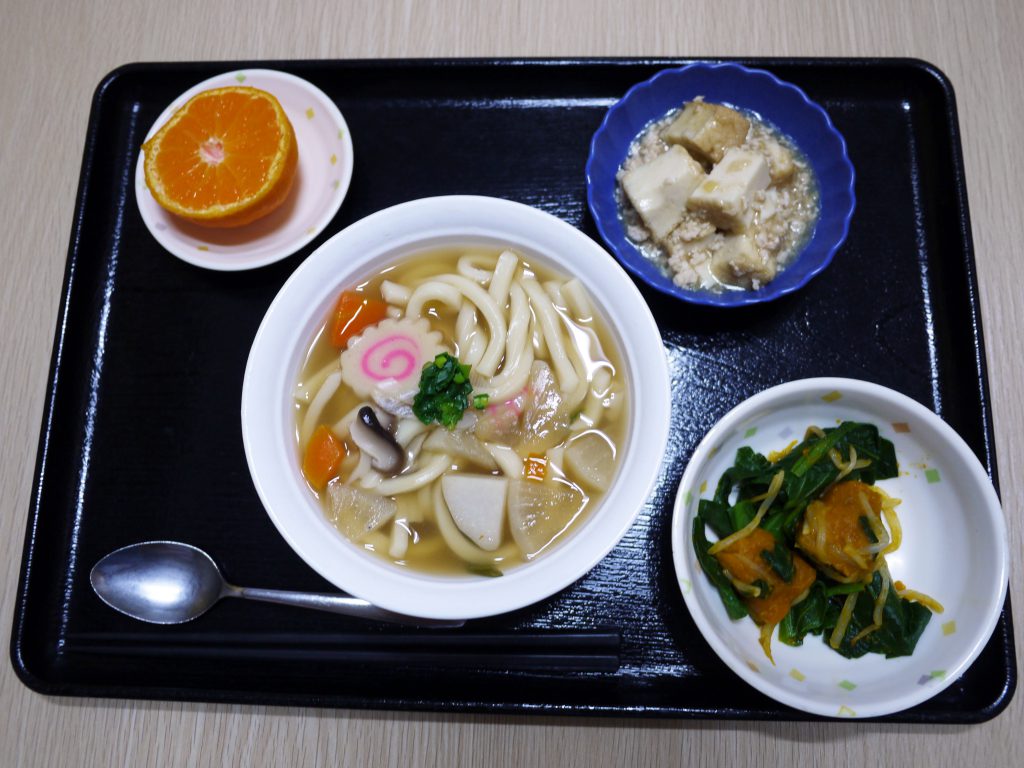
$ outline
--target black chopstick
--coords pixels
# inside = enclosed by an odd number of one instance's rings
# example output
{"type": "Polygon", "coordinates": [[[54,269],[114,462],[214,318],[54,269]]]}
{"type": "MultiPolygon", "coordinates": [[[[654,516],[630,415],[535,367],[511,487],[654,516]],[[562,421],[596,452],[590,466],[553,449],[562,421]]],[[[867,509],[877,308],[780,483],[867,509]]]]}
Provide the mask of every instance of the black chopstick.
{"type": "Polygon", "coordinates": [[[267,649],[190,646],[153,646],[131,647],[96,646],[70,649],[77,654],[128,657],[158,657],[166,659],[198,658],[243,661],[253,660],[268,661],[339,662],[364,665],[383,664],[394,666],[426,666],[445,669],[544,670],[567,672],[616,672],[620,665],[619,655],[591,654],[546,654],[428,653],[401,651],[297,649],[267,649]]]}
{"type": "Polygon", "coordinates": [[[441,633],[435,629],[427,632],[335,633],[284,632],[280,633],[252,632],[177,632],[171,628],[158,631],[122,633],[113,632],[76,633],[65,639],[69,643],[106,643],[143,644],[153,642],[177,645],[197,644],[318,646],[345,647],[371,644],[377,646],[459,648],[472,647],[531,648],[618,649],[621,642],[620,634],[613,630],[534,630],[522,631],[441,633]]]}
{"type": "Polygon", "coordinates": [[[586,671],[615,672],[619,667],[621,638],[618,632],[582,630],[443,634],[427,633],[335,634],[265,633],[77,633],[66,638],[60,652],[105,656],[288,661],[333,662],[411,666],[435,666],[451,669],[586,671]]]}

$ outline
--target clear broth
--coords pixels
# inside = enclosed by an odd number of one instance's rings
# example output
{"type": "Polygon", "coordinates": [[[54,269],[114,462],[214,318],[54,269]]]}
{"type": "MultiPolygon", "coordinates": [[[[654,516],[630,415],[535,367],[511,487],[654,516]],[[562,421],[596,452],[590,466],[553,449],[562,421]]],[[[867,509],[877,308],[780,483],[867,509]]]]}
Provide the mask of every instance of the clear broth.
{"type": "MultiPolygon", "coordinates": [[[[604,494],[575,481],[567,468],[563,467],[565,478],[550,478],[544,481],[570,483],[583,490],[586,500],[582,508],[556,537],[538,553],[527,558],[513,545],[508,514],[504,516],[501,547],[483,562],[468,563],[449,549],[434,521],[432,490],[440,478],[420,490],[396,496],[399,504],[398,521],[410,516],[420,521],[405,523],[411,542],[404,557],[394,558],[389,555],[391,526],[402,523],[391,522],[356,542],[359,546],[398,566],[433,574],[460,575],[475,574],[492,576],[528,562],[567,540],[600,503],[604,494]]],[[[600,343],[603,359],[584,361],[590,378],[598,368],[607,367],[613,375],[606,399],[607,406],[599,430],[585,429],[573,432],[561,445],[584,432],[598,431],[615,446],[615,474],[621,465],[621,452],[628,430],[628,384],[621,360],[618,341],[595,306],[592,318],[573,321],[577,326],[593,332],[600,343]]],[[[450,246],[412,254],[352,287],[340,287],[339,291],[354,290],[369,298],[381,299],[381,284],[386,280],[411,288],[434,276],[458,273],[457,260],[468,254],[496,258],[504,249],[470,246],[450,246]]],[[[307,352],[299,377],[296,391],[303,391],[304,384],[338,359],[339,351],[330,344],[329,318],[319,327],[307,352]]],[[[457,311],[432,303],[426,313],[432,329],[441,332],[443,345],[456,357],[459,353],[455,329],[457,311]]],[[[325,407],[320,423],[334,424],[364,400],[344,384],[325,407]]],[[[571,279],[543,264],[518,254],[521,268],[532,273],[541,284],[550,281],[564,283],[571,279]]],[[[307,392],[304,399],[295,399],[296,447],[300,462],[304,448],[299,442],[299,426],[315,392],[307,392]]],[[[503,471],[489,469],[456,456],[450,470],[502,476],[503,471]]],[[[331,513],[327,491],[318,492],[309,486],[310,492],[318,498],[329,520],[331,513]]],[[[346,454],[351,457],[355,449],[349,436],[345,442],[346,454]]],[[[341,477],[331,482],[344,482],[347,473],[344,462],[341,477]]]]}

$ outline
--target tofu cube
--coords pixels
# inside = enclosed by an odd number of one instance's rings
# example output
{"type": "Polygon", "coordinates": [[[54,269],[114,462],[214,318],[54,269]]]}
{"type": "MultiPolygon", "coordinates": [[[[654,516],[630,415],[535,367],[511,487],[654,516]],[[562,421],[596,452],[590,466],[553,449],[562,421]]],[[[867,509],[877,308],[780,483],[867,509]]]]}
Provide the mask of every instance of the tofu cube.
{"type": "Polygon", "coordinates": [[[663,133],[663,139],[670,144],[683,146],[699,161],[708,167],[721,161],[728,148],[740,146],[745,141],[750,125],[749,121],[742,114],[725,106],[698,101],[687,102],[679,117],[668,126],[663,133]]]}
{"type": "Polygon", "coordinates": [[[762,257],[749,235],[726,235],[721,247],[715,252],[711,262],[711,271],[721,283],[749,289],[758,287],[765,284],[773,279],[777,271],[776,261],[772,256],[762,257]]]}
{"type": "Polygon", "coordinates": [[[717,228],[732,232],[739,232],[744,230],[749,219],[748,213],[753,195],[767,188],[770,178],[767,160],[755,152],[733,148],[727,151],[725,155],[703,182],[698,185],[687,201],[687,208],[692,211],[703,212],[717,228]]]}
{"type": "Polygon", "coordinates": [[[705,178],[702,167],[682,147],[674,146],[653,160],[626,173],[622,180],[623,187],[629,200],[655,238],[660,241],[664,239],[681,221],[689,196],[705,178]]]}
{"type": "Polygon", "coordinates": [[[768,162],[771,184],[775,185],[784,183],[791,179],[796,170],[792,152],[780,142],[769,139],[765,144],[766,158],[768,162]]]}

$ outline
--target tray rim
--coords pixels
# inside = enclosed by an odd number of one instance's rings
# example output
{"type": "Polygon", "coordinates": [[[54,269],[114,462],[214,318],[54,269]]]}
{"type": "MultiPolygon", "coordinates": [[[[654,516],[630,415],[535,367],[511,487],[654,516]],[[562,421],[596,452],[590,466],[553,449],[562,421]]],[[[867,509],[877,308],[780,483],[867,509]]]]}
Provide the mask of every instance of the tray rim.
{"type": "MultiPolygon", "coordinates": [[[[789,66],[874,68],[879,66],[904,67],[930,76],[939,86],[946,104],[945,128],[950,140],[958,224],[963,244],[962,265],[965,270],[975,368],[979,380],[978,403],[982,426],[983,463],[1000,498],[993,423],[974,247],[969,212],[961,136],[955,92],[950,78],[932,62],[915,57],[746,57],[740,56],[676,57],[571,57],[478,57],[183,61],[143,61],[124,63],[104,75],[95,88],[91,101],[48,376],[13,616],[9,658],[19,680],[33,691],[44,694],[144,700],[157,700],[389,710],[523,715],[585,715],[663,719],[777,720],[828,722],[841,719],[807,715],[777,702],[780,713],[758,713],[663,706],[562,705],[455,701],[422,701],[400,698],[366,700],[353,696],[321,696],[293,693],[270,694],[224,689],[98,685],[48,681],[32,670],[23,653],[25,620],[36,545],[43,482],[75,277],[78,272],[80,238],[93,170],[103,100],[122,77],[169,68],[206,72],[212,69],[276,68],[288,71],[330,65],[372,69],[545,66],[553,67],[634,66],[671,67],[696,62],[734,62],[753,67],[789,66]]],[[[1003,688],[996,700],[960,719],[906,718],[913,709],[878,718],[857,719],[849,722],[971,724],[988,721],[1007,709],[1017,687],[1017,667],[1009,591],[994,634],[1002,633],[1010,657],[1003,688]]]]}

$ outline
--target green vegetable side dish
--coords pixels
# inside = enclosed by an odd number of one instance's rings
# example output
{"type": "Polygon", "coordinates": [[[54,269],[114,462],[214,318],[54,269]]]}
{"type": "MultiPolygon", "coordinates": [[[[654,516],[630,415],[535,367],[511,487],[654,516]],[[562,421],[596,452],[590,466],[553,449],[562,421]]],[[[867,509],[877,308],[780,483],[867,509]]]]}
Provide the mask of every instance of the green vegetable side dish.
{"type": "MultiPolygon", "coordinates": [[[[472,390],[469,365],[460,363],[458,359],[447,353],[441,353],[423,367],[419,384],[419,390],[414,399],[413,412],[422,423],[429,424],[436,422],[452,431],[470,405],[469,397],[472,390]]],[[[474,396],[472,401],[475,408],[481,410],[487,406],[488,397],[485,393],[474,396]]]]}
{"type": "Polygon", "coordinates": [[[870,423],[844,422],[832,429],[809,428],[802,442],[766,457],[745,446],[738,449],[733,465],[723,473],[711,499],[700,499],[692,530],[693,545],[699,565],[717,590],[729,617],[735,621],[749,615],[761,629],[761,645],[771,660],[771,636],[777,625],[780,642],[799,647],[809,635],[816,635],[844,657],[853,658],[876,652],[889,658],[911,655],[932,614],[943,610],[935,600],[892,581],[884,556],[898,547],[903,535],[894,509],[900,502],[874,486],[877,481],[898,476],[894,446],[870,423]],[[719,542],[708,541],[706,528],[714,532],[719,542]]]}

